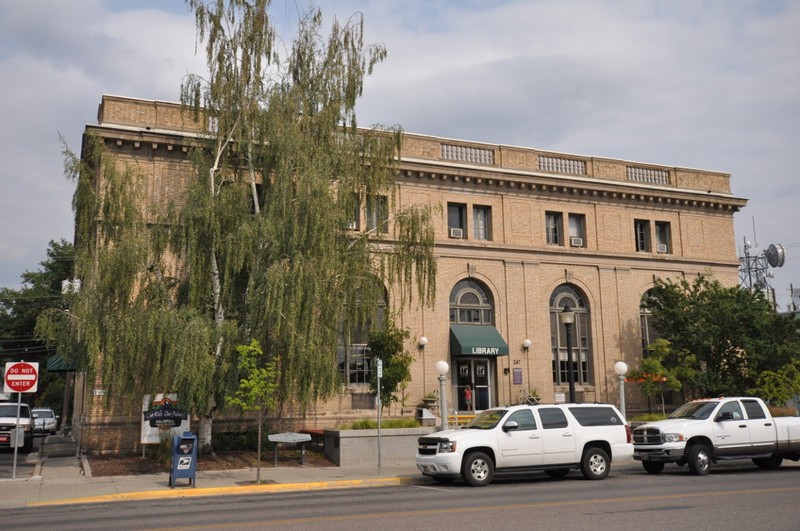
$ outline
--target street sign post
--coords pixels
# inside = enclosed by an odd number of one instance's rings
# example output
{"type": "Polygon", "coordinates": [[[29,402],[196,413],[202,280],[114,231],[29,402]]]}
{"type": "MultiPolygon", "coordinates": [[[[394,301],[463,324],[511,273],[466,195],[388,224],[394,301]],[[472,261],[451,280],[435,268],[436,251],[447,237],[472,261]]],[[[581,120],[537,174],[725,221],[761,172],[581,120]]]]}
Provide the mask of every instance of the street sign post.
{"type": "MultiPolygon", "coordinates": [[[[17,415],[15,427],[17,444],[14,444],[14,453],[12,473],[12,479],[16,479],[16,469],[19,443],[18,439],[19,437],[21,394],[37,392],[38,386],[38,381],[39,363],[34,362],[29,363],[24,362],[7,362],[4,374],[4,393],[10,393],[14,392],[18,393],[17,410],[17,415]]],[[[30,429],[34,430],[34,425],[30,424],[30,429]]]]}
{"type": "Polygon", "coordinates": [[[38,381],[39,363],[17,362],[7,362],[4,375],[4,393],[29,393],[36,392],[38,388],[38,381]]]}

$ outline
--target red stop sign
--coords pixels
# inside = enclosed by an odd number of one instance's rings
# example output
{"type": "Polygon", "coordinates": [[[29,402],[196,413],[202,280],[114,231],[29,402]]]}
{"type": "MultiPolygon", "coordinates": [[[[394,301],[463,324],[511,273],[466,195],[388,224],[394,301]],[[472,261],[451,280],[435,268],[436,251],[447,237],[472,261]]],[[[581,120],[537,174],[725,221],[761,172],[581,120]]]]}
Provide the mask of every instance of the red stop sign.
{"type": "Polygon", "coordinates": [[[5,387],[4,392],[16,392],[20,393],[29,392],[34,392],[37,390],[38,378],[38,363],[14,362],[7,362],[5,372],[5,387]]]}

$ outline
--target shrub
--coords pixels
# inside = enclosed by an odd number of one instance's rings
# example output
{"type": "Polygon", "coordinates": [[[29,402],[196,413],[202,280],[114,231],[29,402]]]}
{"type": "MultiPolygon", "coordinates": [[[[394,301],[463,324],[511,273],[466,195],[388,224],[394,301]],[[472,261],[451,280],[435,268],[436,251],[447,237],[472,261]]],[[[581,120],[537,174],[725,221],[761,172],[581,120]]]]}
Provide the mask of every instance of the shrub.
{"type": "MultiPolygon", "coordinates": [[[[382,429],[403,428],[415,428],[420,426],[419,422],[413,418],[384,419],[381,424],[382,429]]],[[[349,428],[345,427],[344,429],[352,429],[356,430],[365,429],[378,429],[377,421],[373,419],[362,419],[352,423],[349,428]]]]}
{"type": "Polygon", "coordinates": [[[633,416],[627,420],[630,422],[650,422],[662,420],[666,418],[666,415],[659,413],[648,413],[644,414],[641,414],[633,416]]]}

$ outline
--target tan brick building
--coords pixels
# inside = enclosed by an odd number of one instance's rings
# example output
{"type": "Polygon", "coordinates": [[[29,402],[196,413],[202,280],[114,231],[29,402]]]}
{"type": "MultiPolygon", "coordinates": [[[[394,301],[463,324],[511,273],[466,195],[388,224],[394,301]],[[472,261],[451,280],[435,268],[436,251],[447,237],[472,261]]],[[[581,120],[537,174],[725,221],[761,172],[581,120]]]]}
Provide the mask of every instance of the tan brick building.
{"type": "MultiPolygon", "coordinates": [[[[712,274],[727,286],[738,282],[733,216],[747,201],[731,195],[729,174],[441,138],[406,133],[404,139],[396,199],[402,205],[422,203],[442,209],[436,222],[437,300],[434,309],[411,307],[402,314],[399,325],[412,331],[408,349],[415,353],[411,384],[405,393],[405,408],[395,408],[389,413],[412,415],[423,394],[438,388],[436,362],[445,359],[451,368],[447,381],[449,399],[461,413],[517,402],[521,392],[535,387],[544,401],[562,401],[569,395],[565,328],[558,323],[557,313],[567,304],[576,311],[573,340],[575,390],[579,400],[619,403],[614,364],[621,359],[631,366],[639,363],[644,345],[640,300],[656,279],[712,274]],[[471,403],[466,402],[466,386],[472,391],[471,403]]],[[[100,135],[119,160],[136,164],[148,177],[146,196],[151,205],[166,205],[169,200],[179,197],[193,171],[187,153],[194,136],[203,133],[183,118],[178,104],[104,95],[96,124],[87,126],[86,132],[100,135]]],[[[364,394],[372,365],[368,355],[357,349],[342,353],[343,394],[300,418],[286,420],[317,427],[333,425],[342,419],[370,416],[371,401],[364,394]]],[[[91,406],[91,392],[86,392],[82,409],[85,428],[104,425],[102,410],[91,406]]],[[[641,406],[635,389],[629,386],[628,410],[641,406]]],[[[363,215],[354,228],[359,231],[375,222],[363,215]]]]}

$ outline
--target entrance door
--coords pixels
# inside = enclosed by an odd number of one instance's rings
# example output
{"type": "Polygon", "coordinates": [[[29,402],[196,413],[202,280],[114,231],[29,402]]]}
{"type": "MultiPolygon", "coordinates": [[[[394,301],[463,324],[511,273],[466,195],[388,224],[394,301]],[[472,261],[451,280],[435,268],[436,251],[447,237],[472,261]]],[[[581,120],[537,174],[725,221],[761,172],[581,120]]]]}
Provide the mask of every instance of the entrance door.
{"type": "Polygon", "coordinates": [[[461,358],[456,361],[456,379],[458,399],[458,411],[473,412],[491,408],[494,404],[493,389],[492,383],[493,379],[493,360],[486,358],[461,358]]]}

